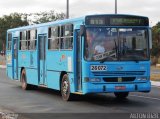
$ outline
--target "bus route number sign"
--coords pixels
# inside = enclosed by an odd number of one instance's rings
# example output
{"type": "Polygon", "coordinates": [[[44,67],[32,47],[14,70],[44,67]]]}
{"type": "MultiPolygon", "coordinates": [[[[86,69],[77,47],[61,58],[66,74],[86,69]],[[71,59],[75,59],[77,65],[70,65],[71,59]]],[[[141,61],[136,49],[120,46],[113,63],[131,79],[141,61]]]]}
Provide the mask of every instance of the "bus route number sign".
{"type": "Polygon", "coordinates": [[[107,66],[105,65],[91,65],[90,69],[91,67],[91,71],[106,71],[107,70],[107,66]]]}

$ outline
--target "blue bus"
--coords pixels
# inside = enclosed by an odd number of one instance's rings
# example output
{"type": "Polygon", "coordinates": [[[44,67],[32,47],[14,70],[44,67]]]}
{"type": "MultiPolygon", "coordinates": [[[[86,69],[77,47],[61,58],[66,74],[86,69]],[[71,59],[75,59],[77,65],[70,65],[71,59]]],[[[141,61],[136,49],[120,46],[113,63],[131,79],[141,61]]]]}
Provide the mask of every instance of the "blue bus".
{"type": "Polygon", "coordinates": [[[114,93],[117,98],[122,99],[126,98],[130,92],[150,92],[151,88],[150,75],[150,50],[152,42],[151,39],[151,31],[149,25],[149,18],[142,16],[119,14],[104,14],[100,15],[88,15],[84,17],[50,22],[46,23],[27,26],[7,30],[6,52],[7,66],[6,70],[7,76],[13,80],[17,80],[21,82],[23,90],[31,89],[37,86],[40,86],[61,91],[62,99],[67,101],[72,99],[74,94],[103,93],[114,93]]]}

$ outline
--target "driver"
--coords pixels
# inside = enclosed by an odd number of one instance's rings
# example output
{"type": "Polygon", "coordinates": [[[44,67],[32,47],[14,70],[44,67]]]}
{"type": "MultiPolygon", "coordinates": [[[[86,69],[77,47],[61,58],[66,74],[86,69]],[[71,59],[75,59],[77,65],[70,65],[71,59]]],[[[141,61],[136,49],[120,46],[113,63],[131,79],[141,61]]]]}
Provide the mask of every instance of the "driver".
{"type": "Polygon", "coordinates": [[[101,41],[99,44],[97,41],[97,45],[96,43],[94,50],[94,54],[97,54],[95,55],[105,53],[104,42],[105,41],[101,41]]]}

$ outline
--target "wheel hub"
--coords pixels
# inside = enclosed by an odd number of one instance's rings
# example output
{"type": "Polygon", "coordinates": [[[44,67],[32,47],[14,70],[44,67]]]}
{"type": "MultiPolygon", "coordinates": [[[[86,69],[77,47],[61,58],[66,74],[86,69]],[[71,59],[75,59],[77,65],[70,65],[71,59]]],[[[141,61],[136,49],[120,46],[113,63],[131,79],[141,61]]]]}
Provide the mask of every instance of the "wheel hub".
{"type": "Polygon", "coordinates": [[[68,82],[65,80],[63,83],[63,94],[65,94],[66,95],[68,91],[68,82]]]}

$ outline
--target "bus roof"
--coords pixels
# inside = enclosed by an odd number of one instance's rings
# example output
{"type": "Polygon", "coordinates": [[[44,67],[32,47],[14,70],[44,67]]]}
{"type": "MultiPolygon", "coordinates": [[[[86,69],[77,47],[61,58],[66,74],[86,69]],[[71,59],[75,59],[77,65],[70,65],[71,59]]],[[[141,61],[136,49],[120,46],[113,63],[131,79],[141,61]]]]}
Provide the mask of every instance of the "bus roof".
{"type": "Polygon", "coordinates": [[[58,24],[59,25],[67,23],[71,23],[79,21],[82,21],[86,18],[84,17],[78,17],[80,18],[75,18],[69,19],[59,20],[50,22],[37,24],[25,26],[15,28],[9,29],[6,31],[9,32],[16,31],[26,29],[31,29],[39,27],[48,26],[54,25],[58,24]]]}
{"type": "Polygon", "coordinates": [[[71,23],[79,21],[85,21],[85,18],[91,16],[127,16],[140,17],[149,18],[145,16],[132,15],[128,14],[94,14],[92,15],[87,15],[83,17],[75,18],[60,20],[55,21],[44,23],[31,25],[19,27],[10,29],[7,30],[7,32],[17,31],[27,29],[31,29],[45,26],[49,26],[58,24],[59,25],[67,23],[71,23]]]}
{"type": "Polygon", "coordinates": [[[149,18],[145,16],[136,15],[130,14],[95,14],[93,15],[87,15],[84,17],[89,16],[127,16],[140,17],[149,18]]]}

